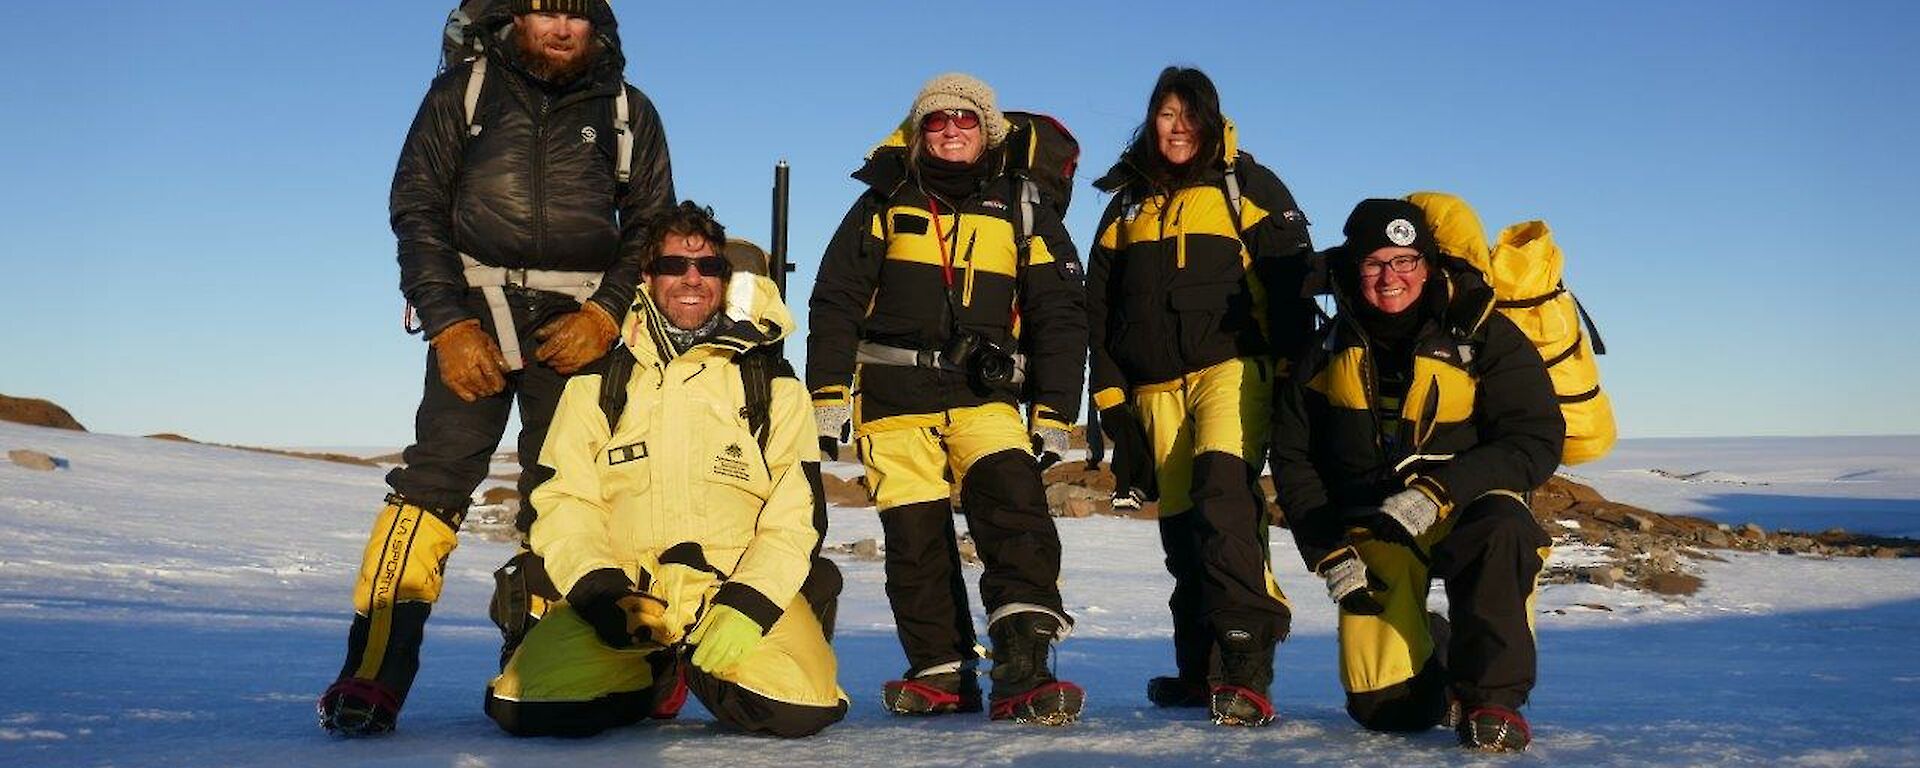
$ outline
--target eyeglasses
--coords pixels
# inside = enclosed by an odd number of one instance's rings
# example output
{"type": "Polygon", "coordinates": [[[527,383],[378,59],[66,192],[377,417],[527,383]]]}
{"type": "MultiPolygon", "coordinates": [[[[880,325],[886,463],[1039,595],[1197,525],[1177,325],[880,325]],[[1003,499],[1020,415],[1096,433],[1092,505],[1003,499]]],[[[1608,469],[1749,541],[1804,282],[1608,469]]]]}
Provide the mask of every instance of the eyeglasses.
{"type": "Polygon", "coordinates": [[[1410,273],[1423,261],[1420,256],[1403,254],[1386,261],[1368,260],[1361,260],[1359,267],[1359,274],[1363,277],[1376,277],[1385,269],[1390,269],[1395,273],[1410,273]]]}
{"type": "Polygon", "coordinates": [[[701,256],[673,255],[660,255],[650,262],[646,270],[651,274],[657,276],[674,276],[683,275],[690,266],[696,268],[701,276],[706,277],[724,278],[730,276],[731,266],[724,257],[715,255],[701,256]]]}
{"type": "Polygon", "coordinates": [[[947,109],[931,112],[923,119],[922,130],[929,133],[936,133],[944,131],[950,123],[958,129],[965,130],[970,130],[978,127],[980,123],[979,115],[973,111],[956,109],[947,109]]]}

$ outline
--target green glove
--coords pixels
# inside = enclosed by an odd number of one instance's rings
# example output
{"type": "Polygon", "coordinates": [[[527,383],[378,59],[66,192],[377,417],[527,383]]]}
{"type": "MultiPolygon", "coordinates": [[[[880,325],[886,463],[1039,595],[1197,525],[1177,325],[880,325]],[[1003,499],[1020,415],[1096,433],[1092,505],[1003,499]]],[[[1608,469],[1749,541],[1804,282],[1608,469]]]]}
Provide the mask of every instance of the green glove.
{"type": "Polygon", "coordinates": [[[763,640],[764,630],[752,619],[727,605],[716,605],[710,609],[692,633],[689,641],[696,647],[691,660],[694,665],[710,673],[718,673],[734,666],[752,652],[763,640]]]}

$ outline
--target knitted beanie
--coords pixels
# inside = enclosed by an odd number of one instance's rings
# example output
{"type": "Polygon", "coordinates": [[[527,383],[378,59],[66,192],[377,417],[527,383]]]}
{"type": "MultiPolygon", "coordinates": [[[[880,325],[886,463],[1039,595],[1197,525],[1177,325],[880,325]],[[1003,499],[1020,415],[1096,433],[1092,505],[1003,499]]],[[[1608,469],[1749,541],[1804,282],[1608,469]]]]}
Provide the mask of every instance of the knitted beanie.
{"type": "Polygon", "coordinates": [[[998,147],[1004,142],[1010,130],[1010,123],[996,106],[996,97],[991,87],[974,77],[961,73],[947,73],[935,77],[926,83],[914,100],[909,116],[909,123],[917,128],[926,116],[938,110],[955,109],[972,111],[980,116],[989,148],[998,147]]]}

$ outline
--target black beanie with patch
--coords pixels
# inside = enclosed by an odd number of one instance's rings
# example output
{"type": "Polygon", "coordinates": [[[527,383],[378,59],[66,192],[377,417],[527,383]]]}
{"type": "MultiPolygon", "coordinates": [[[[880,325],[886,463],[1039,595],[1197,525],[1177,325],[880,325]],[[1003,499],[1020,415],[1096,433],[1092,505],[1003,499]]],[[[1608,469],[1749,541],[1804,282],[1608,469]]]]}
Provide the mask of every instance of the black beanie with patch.
{"type": "Polygon", "coordinates": [[[1400,199],[1366,199],[1356,205],[1342,229],[1347,241],[1341,246],[1348,259],[1355,263],[1382,247],[1412,247],[1431,263],[1437,252],[1436,242],[1421,208],[1410,202],[1400,199]]]}

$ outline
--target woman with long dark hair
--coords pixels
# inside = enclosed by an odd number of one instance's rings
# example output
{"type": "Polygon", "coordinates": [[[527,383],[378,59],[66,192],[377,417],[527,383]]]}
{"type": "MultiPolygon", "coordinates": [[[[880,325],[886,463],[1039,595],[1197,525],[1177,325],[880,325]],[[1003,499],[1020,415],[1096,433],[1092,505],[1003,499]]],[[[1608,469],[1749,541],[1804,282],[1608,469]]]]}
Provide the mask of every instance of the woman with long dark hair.
{"type": "Polygon", "coordinates": [[[1306,219],[1279,178],[1237,147],[1234,125],[1223,115],[1215,84],[1197,68],[1169,67],[1159,75],[1131,144],[1096,187],[1113,194],[1091,249],[1087,291],[1094,400],[1118,450],[1129,450],[1127,433],[1136,435],[1155,466],[1161,539],[1175,584],[1171,600],[1177,674],[1148,681],[1148,697],[1159,706],[1208,706],[1216,723],[1263,726],[1275,718],[1268,696],[1274,647],[1290,629],[1290,609],[1268,569],[1265,502],[1255,483],[1267,442],[1272,385],[1288,359],[1312,331],[1314,306],[1299,294],[1311,250],[1306,219]]]}

